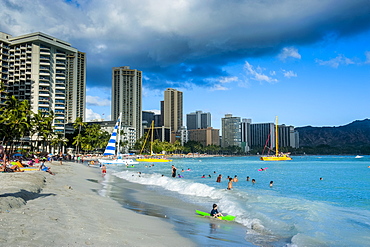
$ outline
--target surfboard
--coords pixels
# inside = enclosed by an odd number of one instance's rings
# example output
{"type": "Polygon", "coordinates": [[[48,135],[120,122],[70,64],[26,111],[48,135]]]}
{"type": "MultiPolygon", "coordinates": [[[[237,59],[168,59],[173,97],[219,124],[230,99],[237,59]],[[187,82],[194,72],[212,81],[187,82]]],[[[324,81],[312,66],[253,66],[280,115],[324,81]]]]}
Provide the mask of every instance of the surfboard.
{"type": "MultiPolygon", "coordinates": [[[[216,217],[221,220],[233,221],[236,217],[237,216],[227,215],[226,216],[216,217]]],[[[215,218],[211,216],[210,213],[203,212],[198,210],[196,210],[196,213],[200,215],[215,218]]]]}
{"type": "Polygon", "coordinates": [[[259,171],[263,171],[269,168],[267,166],[266,168],[260,169],[257,170],[259,171]]]}

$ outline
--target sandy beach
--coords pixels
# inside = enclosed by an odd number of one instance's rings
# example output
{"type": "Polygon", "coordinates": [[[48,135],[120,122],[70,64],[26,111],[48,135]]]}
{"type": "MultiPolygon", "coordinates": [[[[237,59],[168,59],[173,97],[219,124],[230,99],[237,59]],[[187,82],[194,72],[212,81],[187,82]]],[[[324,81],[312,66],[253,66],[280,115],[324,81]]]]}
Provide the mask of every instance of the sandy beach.
{"type": "Polygon", "coordinates": [[[147,246],[195,246],[196,244],[178,234],[174,229],[172,225],[158,218],[140,214],[124,208],[120,204],[108,197],[100,196],[97,192],[103,187],[100,183],[103,179],[98,168],[89,167],[85,165],[64,161],[62,166],[56,162],[47,165],[57,174],[53,176],[45,172],[0,173],[1,186],[0,201],[0,246],[7,246],[147,246]]]}

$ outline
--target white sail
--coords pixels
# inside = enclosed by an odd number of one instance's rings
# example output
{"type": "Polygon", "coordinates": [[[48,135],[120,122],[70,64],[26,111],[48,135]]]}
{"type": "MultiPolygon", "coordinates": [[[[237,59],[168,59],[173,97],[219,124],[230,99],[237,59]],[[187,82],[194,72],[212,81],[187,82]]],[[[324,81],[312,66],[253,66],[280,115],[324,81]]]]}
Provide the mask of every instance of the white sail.
{"type": "Polygon", "coordinates": [[[103,156],[112,155],[116,155],[116,149],[117,135],[120,124],[120,117],[117,121],[113,131],[106,147],[105,152],[104,150],[103,156]]]}

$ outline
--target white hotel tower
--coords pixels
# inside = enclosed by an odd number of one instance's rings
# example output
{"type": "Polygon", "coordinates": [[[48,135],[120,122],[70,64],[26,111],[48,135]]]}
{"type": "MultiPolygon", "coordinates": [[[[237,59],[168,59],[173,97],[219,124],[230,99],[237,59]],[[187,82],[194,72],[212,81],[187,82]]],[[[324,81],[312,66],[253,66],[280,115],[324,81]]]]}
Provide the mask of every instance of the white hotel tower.
{"type": "Polygon", "coordinates": [[[136,133],[136,140],[142,136],[142,72],[135,69],[130,69],[129,66],[124,66],[120,67],[112,67],[112,89],[111,112],[111,116],[112,120],[116,120],[122,112],[122,125],[125,132],[127,128],[133,128],[136,133]]]}
{"type": "Polygon", "coordinates": [[[45,112],[54,111],[55,115],[54,126],[56,132],[64,132],[64,123],[71,123],[75,121],[78,116],[85,120],[85,96],[86,68],[85,53],[80,52],[75,48],[71,47],[71,44],[40,32],[14,37],[6,33],[0,32],[0,79],[7,87],[7,92],[15,96],[20,100],[29,100],[33,112],[38,112],[38,110],[45,112]]]}

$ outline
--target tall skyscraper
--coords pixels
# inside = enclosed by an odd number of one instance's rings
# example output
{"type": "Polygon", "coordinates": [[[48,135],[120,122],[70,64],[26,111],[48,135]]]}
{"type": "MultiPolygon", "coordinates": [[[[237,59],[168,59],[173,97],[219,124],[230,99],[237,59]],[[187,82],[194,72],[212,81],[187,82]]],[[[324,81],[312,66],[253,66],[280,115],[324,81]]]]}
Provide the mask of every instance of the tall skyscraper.
{"type": "Polygon", "coordinates": [[[122,112],[122,126],[128,126],[136,128],[136,138],[139,139],[142,135],[142,72],[135,69],[132,69],[128,66],[124,66],[120,67],[112,67],[112,103],[111,112],[112,120],[117,119],[119,116],[120,112],[122,112]]]}
{"type": "Polygon", "coordinates": [[[251,124],[252,120],[250,119],[242,119],[241,126],[241,146],[243,150],[243,151],[248,152],[250,151],[251,145],[251,124]]]}
{"type": "Polygon", "coordinates": [[[177,132],[179,128],[183,126],[183,93],[174,89],[169,88],[165,90],[164,95],[164,101],[163,106],[164,112],[162,112],[164,121],[163,125],[165,126],[163,127],[170,127],[172,131],[177,132]]]}
{"type": "Polygon", "coordinates": [[[204,113],[201,111],[197,111],[186,115],[188,116],[187,117],[187,128],[188,130],[197,129],[205,129],[209,127],[211,127],[211,115],[208,111],[208,113],[204,113]]]}
{"type": "Polygon", "coordinates": [[[80,52],[69,43],[43,33],[38,32],[15,37],[0,31],[0,75],[1,81],[7,86],[7,92],[20,100],[29,100],[33,112],[41,111],[44,112],[54,111],[55,115],[54,126],[56,132],[63,132],[65,123],[73,123],[78,116],[85,120],[85,96],[86,72],[85,53],[80,52]]]}
{"type": "Polygon", "coordinates": [[[222,121],[222,137],[221,146],[224,147],[232,146],[236,146],[240,147],[241,145],[241,136],[240,121],[240,117],[233,117],[232,114],[225,114],[225,117],[221,119],[222,121]]]}

